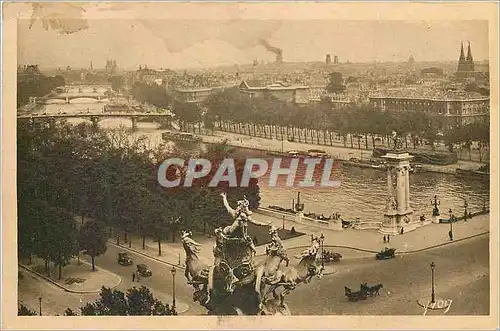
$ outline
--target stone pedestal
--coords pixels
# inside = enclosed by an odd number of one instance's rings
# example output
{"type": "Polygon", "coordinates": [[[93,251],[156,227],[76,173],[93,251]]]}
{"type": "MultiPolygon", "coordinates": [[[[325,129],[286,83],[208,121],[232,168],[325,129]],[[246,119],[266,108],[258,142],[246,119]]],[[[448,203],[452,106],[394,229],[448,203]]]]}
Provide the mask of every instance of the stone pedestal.
{"type": "Polygon", "coordinates": [[[439,224],[440,217],[439,215],[437,216],[432,216],[432,223],[439,224]]]}
{"type": "Polygon", "coordinates": [[[421,226],[419,219],[413,217],[413,210],[410,204],[409,177],[410,161],[413,157],[405,152],[399,152],[395,151],[383,156],[388,162],[387,172],[388,194],[388,199],[383,221],[380,226],[379,232],[386,234],[395,235],[412,231],[421,226]],[[395,183],[392,182],[395,178],[395,183]]]}

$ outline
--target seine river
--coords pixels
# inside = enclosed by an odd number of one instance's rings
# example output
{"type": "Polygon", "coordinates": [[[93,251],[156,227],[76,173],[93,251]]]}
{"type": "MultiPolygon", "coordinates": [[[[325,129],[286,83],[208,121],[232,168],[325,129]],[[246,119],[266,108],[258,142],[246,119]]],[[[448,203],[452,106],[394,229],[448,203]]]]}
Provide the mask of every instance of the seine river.
{"type": "MultiPolygon", "coordinates": [[[[349,220],[358,218],[367,221],[381,221],[385,205],[387,183],[385,171],[348,167],[341,167],[340,172],[341,186],[331,188],[300,188],[301,199],[305,204],[305,212],[312,212],[327,215],[337,212],[341,213],[342,217],[349,220]]],[[[410,184],[411,204],[417,215],[423,214],[429,217],[432,213],[431,200],[436,194],[440,201],[440,210],[442,215],[448,215],[448,209],[452,209],[455,215],[463,215],[464,198],[467,199],[470,211],[482,210],[484,201],[489,205],[489,183],[480,180],[461,178],[449,174],[429,173],[416,173],[410,175],[410,184]]],[[[296,198],[299,189],[287,187],[268,187],[264,184],[261,188],[261,206],[275,205],[290,208],[292,200],[296,198]]],[[[73,113],[84,111],[96,112],[102,110],[104,104],[89,100],[79,100],[72,104],[58,103],[46,105],[44,109],[38,112],[56,113],[61,112],[73,113]]],[[[154,123],[138,123],[138,130],[132,136],[148,135],[152,143],[161,141],[161,132],[154,123]]],[[[131,121],[127,119],[106,119],[99,122],[99,126],[104,129],[122,126],[131,127],[131,121]]],[[[76,124],[85,120],[73,119],[69,121],[76,124]]]]}

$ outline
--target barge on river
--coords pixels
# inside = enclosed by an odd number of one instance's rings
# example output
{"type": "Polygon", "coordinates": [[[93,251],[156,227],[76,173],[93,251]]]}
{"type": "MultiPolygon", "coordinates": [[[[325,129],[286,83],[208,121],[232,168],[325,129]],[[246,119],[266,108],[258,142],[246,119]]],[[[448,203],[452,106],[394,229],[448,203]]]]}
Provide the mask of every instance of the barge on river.
{"type": "Polygon", "coordinates": [[[461,168],[456,169],[456,176],[460,177],[464,177],[466,178],[484,180],[489,181],[490,177],[490,175],[489,166],[483,166],[477,170],[473,170],[459,169],[461,168]]]}
{"type": "Polygon", "coordinates": [[[192,133],[182,132],[166,131],[162,133],[162,139],[166,141],[176,141],[195,142],[201,142],[202,138],[192,133]]]}

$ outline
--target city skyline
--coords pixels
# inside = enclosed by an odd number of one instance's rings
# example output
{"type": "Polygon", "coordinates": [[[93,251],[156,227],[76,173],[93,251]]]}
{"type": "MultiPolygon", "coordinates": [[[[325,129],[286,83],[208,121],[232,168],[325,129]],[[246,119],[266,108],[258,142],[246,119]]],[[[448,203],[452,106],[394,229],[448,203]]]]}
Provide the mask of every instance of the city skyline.
{"type": "Polygon", "coordinates": [[[62,34],[56,30],[43,28],[40,21],[18,20],[18,63],[37,63],[43,68],[66,67],[87,68],[92,61],[96,68],[103,66],[106,60],[114,59],[122,69],[134,69],[141,65],[156,68],[179,69],[251,64],[254,60],[274,62],[276,54],[264,48],[263,41],[283,51],[284,62],[323,62],[326,54],[337,55],[340,62],[396,62],[407,61],[411,55],[418,62],[439,62],[458,61],[461,41],[466,45],[470,41],[475,61],[488,60],[488,21],[330,21],[322,20],[301,21],[255,20],[222,20],[218,21],[182,20],[135,20],[87,20],[87,28],[68,34],[62,34]]]}

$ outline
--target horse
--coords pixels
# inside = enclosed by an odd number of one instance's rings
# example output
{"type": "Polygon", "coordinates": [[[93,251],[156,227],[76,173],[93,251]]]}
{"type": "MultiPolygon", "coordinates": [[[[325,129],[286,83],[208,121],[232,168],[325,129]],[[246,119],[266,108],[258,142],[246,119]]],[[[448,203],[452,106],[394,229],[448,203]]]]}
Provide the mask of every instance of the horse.
{"type": "Polygon", "coordinates": [[[323,265],[318,265],[315,263],[317,250],[312,252],[294,257],[296,258],[301,258],[301,260],[296,268],[292,266],[286,267],[284,269],[280,279],[277,283],[271,285],[267,293],[272,292],[275,298],[277,297],[276,290],[279,286],[283,286],[284,290],[279,295],[281,305],[284,305],[284,297],[297,287],[297,285],[301,283],[309,283],[311,279],[315,276],[320,279],[323,275],[324,267],[323,265]]]}
{"type": "Polygon", "coordinates": [[[266,261],[258,265],[255,272],[256,275],[255,288],[259,302],[262,302],[262,293],[263,289],[266,284],[273,285],[277,283],[282,279],[283,271],[279,269],[279,267],[284,258],[280,255],[273,254],[266,259],[266,261]]]}
{"type": "Polygon", "coordinates": [[[372,296],[376,295],[380,295],[380,289],[384,287],[383,286],[382,284],[378,284],[374,286],[368,286],[367,283],[365,283],[360,285],[360,291],[365,293],[367,295],[372,296]]]}
{"type": "Polygon", "coordinates": [[[383,285],[382,284],[378,284],[374,286],[373,286],[370,288],[372,295],[380,295],[380,291],[383,287],[383,285]]]}
{"type": "Polygon", "coordinates": [[[186,266],[184,274],[188,282],[192,284],[195,288],[195,289],[199,291],[199,285],[203,284],[207,294],[207,298],[206,303],[208,303],[210,299],[210,293],[212,288],[210,280],[210,277],[213,272],[213,267],[210,267],[206,264],[200,261],[198,254],[200,251],[200,247],[201,245],[193,240],[188,232],[183,231],[182,238],[182,244],[186,254],[186,266]]]}

